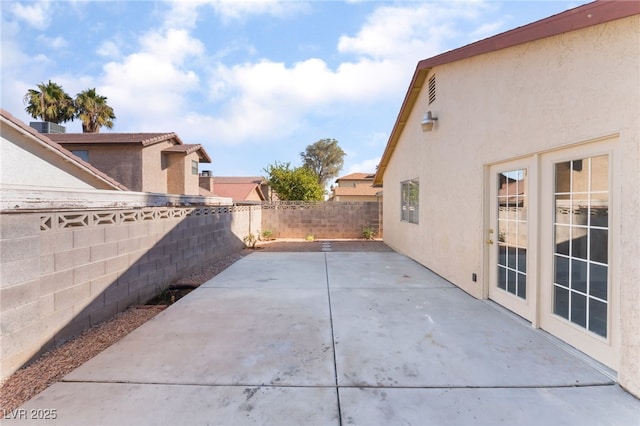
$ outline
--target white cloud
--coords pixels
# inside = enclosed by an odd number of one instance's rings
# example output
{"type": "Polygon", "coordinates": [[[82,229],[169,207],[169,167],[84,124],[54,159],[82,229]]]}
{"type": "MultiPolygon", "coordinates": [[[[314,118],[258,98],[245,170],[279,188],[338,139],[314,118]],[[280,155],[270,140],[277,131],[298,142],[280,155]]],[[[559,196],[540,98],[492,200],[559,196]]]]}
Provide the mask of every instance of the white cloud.
{"type": "Polygon", "coordinates": [[[244,20],[253,15],[269,15],[277,17],[286,18],[308,10],[308,5],[303,2],[299,2],[275,0],[253,0],[249,1],[227,0],[173,0],[169,1],[170,9],[166,14],[164,24],[166,28],[186,28],[190,29],[195,27],[197,23],[199,10],[203,7],[209,7],[226,22],[244,20]]]}
{"type": "Polygon", "coordinates": [[[61,36],[51,38],[40,34],[37,38],[40,44],[48,46],[54,49],[59,49],[67,46],[68,44],[67,40],[61,36]]]}
{"type": "Polygon", "coordinates": [[[17,3],[12,4],[11,11],[15,17],[25,22],[32,27],[42,30],[49,26],[49,13],[50,5],[48,1],[33,1],[35,2],[23,3],[17,3]]]}
{"type": "Polygon", "coordinates": [[[494,35],[500,32],[501,29],[504,28],[504,22],[501,20],[497,21],[484,24],[471,33],[471,36],[476,40],[480,40],[494,35]]]}
{"type": "Polygon", "coordinates": [[[186,30],[170,29],[164,33],[150,32],[143,36],[140,41],[143,51],[148,53],[161,61],[176,64],[182,64],[186,57],[201,55],[204,51],[204,45],[199,40],[192,38],[186,30]]]}
{"type": "Polygon", "coordinates": [[[364,160],[358,163],[350,165],[346,174],[356,173],[360,172],[361,173],[375,173],[376,168],[380,161],[380,157],[364,160]]]}
{"type": "Polygon", "coordinates": [[[188,107],[186,97],[189,92],[198,88],[200,79],[197,73],[186,65],[187,59],[197,57],[203,53],[204,47],[200,41],[192,38],[184,30],[168,30],[164,33],[150,32],[141,38],[141,51],[127,56],[121,60],[107,63],[104,67],[103,87],[105,96],[109,97],[109,103],[119,115],[135,119],[143,128],[146,123],[174,120],[188,107]]]}
{"type": "Polygon", "coordinates": [[[276,139],[291,132],[306,115],[321,111],[331,111],[330,105],[340,102],[355,104],[373,102],[402,94],[418,60],[441,52],[445,40],[456,35],[455,26],[461,20],[470,20],[476,16],[481,3],[454,3],[411,4],[407,6],[386,6],[378,8],[355,36],[342,36],[337,43],[338,52],[355,56],[353,60],[343,62],[334,69],[321,59],[312,58],[290,65],[265,59],[233,66],[218,63],[210,78],[209,92],[212,99],[227,100],[219,118],[208,120],[211,132],[231,143],[239,143],[251,138],[276,139]]]}
{"type": "Polygon", "coordinates": [[[120,57],[121,53],[120,54],[120,49],[116,43],[112,41],[104,41],[97,49],[96,53],[100,56],[111,58],[116,58],[120,57]]]}

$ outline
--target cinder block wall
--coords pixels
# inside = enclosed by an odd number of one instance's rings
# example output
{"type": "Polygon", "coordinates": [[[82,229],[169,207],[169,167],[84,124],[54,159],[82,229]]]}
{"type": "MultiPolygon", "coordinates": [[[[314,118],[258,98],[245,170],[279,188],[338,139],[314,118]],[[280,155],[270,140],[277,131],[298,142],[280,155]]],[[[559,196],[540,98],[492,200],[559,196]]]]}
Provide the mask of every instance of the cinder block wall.
{"type": "Polygon", "coordinates": [[[311,235],[319,239],[346,238],[361,238],[363,228],[368,227],[377,232],[376,238],[382,238],[382,220],[378,202],[286,202],[268,202],[262,204],[262,230],[271,230],[276,238],[304,238],[311,235]]]}
{"type": "Polygon", "coordinates": [[[260,229],[260,206],[212,207],[191,208],[171,207],[128,210],[82,211],[58,213],[21,213],[0,215],[0,364],[0,379],[4,379],[41,352],[59,344],[134,304],[143,304],[168,285],[212,261],[242,249],[244,236],[260,229]]]}

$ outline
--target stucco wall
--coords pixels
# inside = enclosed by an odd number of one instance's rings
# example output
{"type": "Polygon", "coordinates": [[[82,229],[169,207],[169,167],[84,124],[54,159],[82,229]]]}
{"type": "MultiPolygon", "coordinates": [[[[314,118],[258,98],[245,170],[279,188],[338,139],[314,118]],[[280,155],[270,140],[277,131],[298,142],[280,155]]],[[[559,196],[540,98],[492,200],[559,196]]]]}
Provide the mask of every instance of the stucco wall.
{"type": "Polygon", "coordinates": [[[361,238],[363,228],[367,227],[377,231],[376,237],[383,237],[380,226],[379,207],[379,202],[323,202],[315,203],[293,202],[269,202],[263,204],[261,230],[270,230],[276,238],[305,238],[310,235],[320,239],[343,238],[361,238]]]}
{"type": "Polygon", "coordinates": [[[183,192],[176,192],[171,190],[168,181],[172,162],[177,161],[180,155],[175,154],[167,155],[161,151],[174,145],[169,141],[163,141],[158,143],[144,147],[141,153],[142,175],[143,183],[141,191],[150,192],[179,194],[183,192]]]}
{"type": "Polygon", "coordinates": [[[106,188],[105,184],[94,177],[90,177],[88,172],[82,173],[77,166],[73,165],[66,161],[59,155],[55,154],[34,142],[27,142],[26,137],[19,133],[13,128],[8,125],[3,125],[1,129],[2,134],[0,158],[0,181],[4,185],[21,186],[26,187],[31,186],[41,188],[45,187],[52,188],[86,189],[95,188],[106,188]]]}
{"type": "Polygon", "coordinates": [[[84,150],[88,151],[90,164],[118,182],[124,185],[131,191],[142,191],[141,147],[133,145],[102,146],[75,144],[67,144],[61,143],[68,151],[84,150]]]}
{"type": "Polygon", "coordinates": [[[257,232],[260,221],[260,206],[246,207],[148,208],[129,210],[105,210],[2,214],[0,218],[0,248],[2,252],[0,274],[0,379],[5,378],[39,353],[72,337],[134,304],[140,304],[150,299],[163,288],[207,263],[244,247],[242,238],[250,232],[257,232]]]}
{"type": "Polygon", "coordinates": [[[185,156],[184,157],[184,185],[185,185],[183,193],[189,195],[198,195],[199,191],[199,175],[197,170],[195,174],[192,171],[192,161],[195,161],[199,163],[199,157],[196,151],[185,156]]]}
{"type": "Polygon", "coordinates": [[[423,87],[384,175],[384,212],[385,242],[428,267],[476,297],[482,297],[484,280],[472,281],[472,274],[487,278],[485,251],[486,210],[485,173],[489,164],[535,155],[606,138],[613,141],[612,165],[621,178],[612,184],[619,187],[619,222],[611,230],[614,243],[610,265],[620,281],[620,342],[619,378],[621,385],[640,396],[640,317],[637,308],[640,304],[640,222],[637,215],[640,208],[640,96],[637,89],[640,85],[640,17],[636,16],[435,67],[429,75],[436,74],[437,88],[436,101],[428,106],[427,89],[423,87]],[[420,224],[416,225],[400,221],[400,182],[416,178],[420,181],[420,224]],[[423,114],[429,110],[439,119],[432,132],[422,132],[420,122],[423,114]]]}

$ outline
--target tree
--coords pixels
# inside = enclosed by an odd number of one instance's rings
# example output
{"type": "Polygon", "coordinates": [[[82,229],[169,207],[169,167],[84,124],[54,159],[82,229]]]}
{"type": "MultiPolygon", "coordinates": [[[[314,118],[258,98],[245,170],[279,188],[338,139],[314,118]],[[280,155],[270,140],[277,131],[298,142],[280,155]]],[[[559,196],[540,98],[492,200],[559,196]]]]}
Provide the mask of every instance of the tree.
{"type": "Polygon", "coordinates": [[[338,141],[334,139],[322,139],[308,146],[305,151],[300,153],[304,166],[312,170],[316,174],[319,185],[324,188],[330,179],[337,177],[343,166],[345,153],[338,145],[338,141]]]}
{"type": "Polygon", "coordinates": [[[324,190],[317,181],[317,177],[313,171],[305,167],[291,168],[290,163],[281,163],[277,162],[264,169],[268,176],[268,183],[281,200],[322,201],[324,197],[324,190]]]}
{"type": "Polygon", "coordinates": [[[106,104],[107,98],[96,93],[95,88],[88,89],[77,94],[75,99],[76,117],[82,121],[82,125],[83,133],[98,133],[101,127],[113,128],[113,119],[116,119],[113,109],[106,104]]]}
{"type": "Polygon", "coordinates": [[[42,83],[36,85],[39,90],[33,89],[29,89],[25,95],[23,100],[27,105],[25,109],[33,118],[58,124],[73,120],[75,115],[74,100],[65,92],[61,86],[49,80],[48,84],[42,83]]]}

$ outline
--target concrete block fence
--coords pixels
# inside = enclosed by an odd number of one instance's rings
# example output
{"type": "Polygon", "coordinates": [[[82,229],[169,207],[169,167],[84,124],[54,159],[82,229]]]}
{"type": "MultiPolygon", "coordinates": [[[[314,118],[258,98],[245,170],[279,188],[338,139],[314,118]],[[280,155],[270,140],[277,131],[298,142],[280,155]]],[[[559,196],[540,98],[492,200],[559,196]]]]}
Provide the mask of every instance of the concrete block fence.
{"type": "Polygon", "coordinates": [[[4,379],[44,351],[80,334],[84,330],[109,318],[133,304],[144,304],[167,286],[206,264],[243,248],[243,239],[251,233],[256,235],[263,230],[271,230],[276,238],[304,238],[310,234],[318,238],[361,238],[363,226],[375,229],[381,238],[381,205],[376,202],[326,202],[318,203],[279,202],[247,206],[162,207],[130,207],[118,209],[19,210],[0,214],[0,379],[4,379]]]}
{"type": "Polygon", "coordinates": [[[375,230],[377,239],[382,237],[382,215],[381,202],[289,202],[281,201],[262,203],[262,230],[270,230],[276,238],[306,238],[309,234],[318,239],[353,238],[361,238],[363,228],[367,227],[375,230]]]}
{"type": "Polygon", "coordinates": [[[117,210],[16,213],[0,215],[0,379],[4,379],[41,352],[59,344],[134,304],[143,304],[168,285],[210,262],[243,248],[243,238],[251,232],[256,233],[261,227],[261,206],[217,207],[158,207],[117,210]]]}

